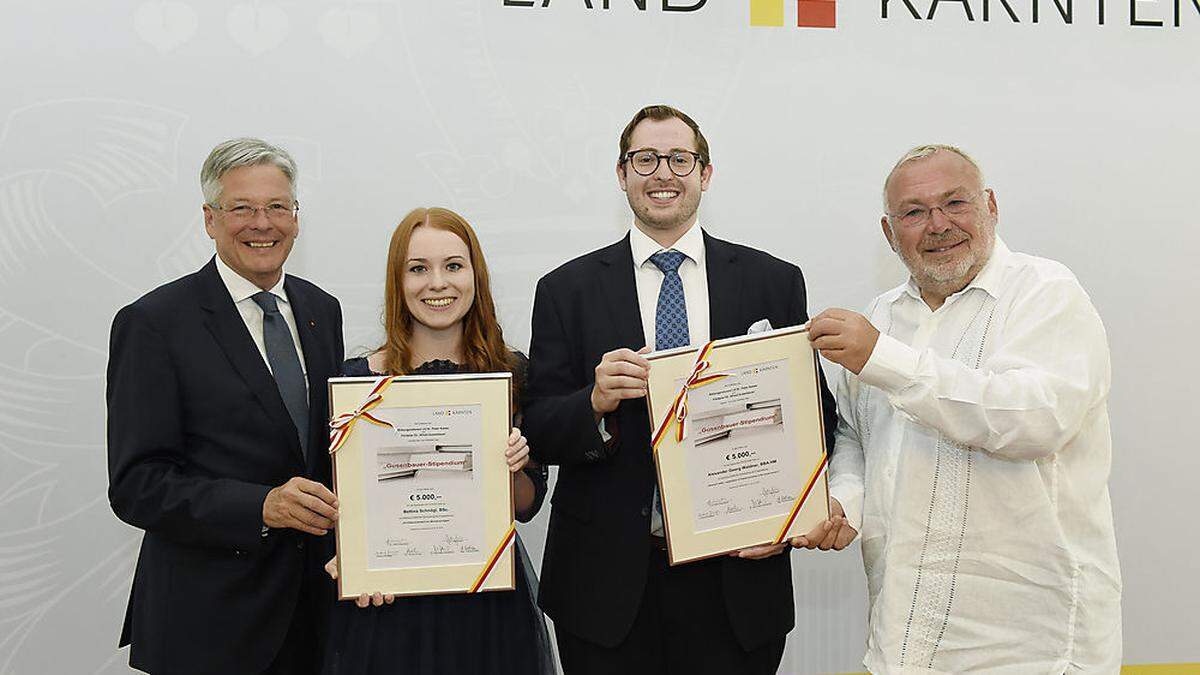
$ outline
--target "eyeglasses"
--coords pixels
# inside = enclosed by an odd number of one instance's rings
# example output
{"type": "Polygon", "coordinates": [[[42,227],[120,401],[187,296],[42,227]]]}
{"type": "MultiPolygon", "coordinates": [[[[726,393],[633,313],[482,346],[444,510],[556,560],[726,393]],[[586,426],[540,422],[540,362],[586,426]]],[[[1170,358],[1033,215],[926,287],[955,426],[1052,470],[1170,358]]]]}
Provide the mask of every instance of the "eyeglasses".
{"type": "Polygon", "coordinates": [[[927,225],[931,221],[933,210],[941,210],[943,215],[952,219],[970,214],[976,209],[975,200],[988,190],[984,190],[967,196],[960,195],[954,196],[940,204],[932,207],[914,206],[901,213],[887,213],[888,217],[899,221],[904,227],[915,227],[927,225]]]}
{"type": "Polygon", "coordinates": [[[297,217],[299,209],[298,201],[290,204],[275,202],[264,206],[258,207],[242,204],[226,208],[216,204],[209,204],[210,207],[226,213],[235,224],[248,224],[256,220],[260,211],[265,213],[269,222],[273,224],[286,224],[297,217]]]}
{"type": "Polygon", "coordinates": [[[644,149],[626,153],[624,158],[638,175],[649,176],[655,173],[663,159],[667,159],[670,171],[677,177],[685,177],[691,174],[695,169],[696,165],[702,161],[700,155],[694,152],[678,150],[667,154],[661,154],[651,149],[644,149]]]}

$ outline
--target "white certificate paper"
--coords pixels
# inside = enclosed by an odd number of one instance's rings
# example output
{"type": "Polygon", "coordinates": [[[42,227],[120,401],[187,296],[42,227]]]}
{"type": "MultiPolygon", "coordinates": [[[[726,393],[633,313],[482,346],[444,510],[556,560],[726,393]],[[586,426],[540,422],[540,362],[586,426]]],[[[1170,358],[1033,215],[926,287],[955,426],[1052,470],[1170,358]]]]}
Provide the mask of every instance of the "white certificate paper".
{"type": "Polygon", "coordinates": [[[473,469],[478,463],[482,437],[481,405],[436,407],[380,408],[372,413],[391,427],[364,425],[360,427],[366,460],[373,463],[374,471],[364,472],[366,510],[380,516],[369,520],[367,530],[367,570],[401,569],[441,565],[482,564],[486,555],[483,533],[484,518],[479,475],[473,469]]]}
{"type": "Polygon", "coordinates": [[[788,360],[776,360],[724,371],[729,376],[689,391],[685,444],[690,445],[687,467],[696,531],[701,532],[764,518],[787,516],[805,482],[797,456],[795,430],[782,413],[792,408],[788,360]]]}

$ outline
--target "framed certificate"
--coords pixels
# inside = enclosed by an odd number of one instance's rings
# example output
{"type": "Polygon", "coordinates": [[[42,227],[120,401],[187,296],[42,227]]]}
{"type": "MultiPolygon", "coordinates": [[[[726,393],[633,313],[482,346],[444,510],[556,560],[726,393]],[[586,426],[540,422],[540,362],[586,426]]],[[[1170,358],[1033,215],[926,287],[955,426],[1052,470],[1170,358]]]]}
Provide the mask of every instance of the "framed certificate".
{"type": "Polygon", "coordinates": [[[330,449],[340,513],[336,531],[339,598],[347,599],[374,592],[402,595],[465,593],[514,589],[514,536],[512,483],[505,455],[511,424],[511,374],[499,374],[334,378],[328,381],[332,413],[330,449]]]}
{"type": "Polygon", "coordinates": [[[712,342],[702,348],[688,347],[649,354],[648,404],[650,409],[652,440],[671,565],[680,564],[757,545],[779,543],[807,531],[830,516],[825,468],[827,463],[817,360],[804,328],[797,327],[712,342]]]}

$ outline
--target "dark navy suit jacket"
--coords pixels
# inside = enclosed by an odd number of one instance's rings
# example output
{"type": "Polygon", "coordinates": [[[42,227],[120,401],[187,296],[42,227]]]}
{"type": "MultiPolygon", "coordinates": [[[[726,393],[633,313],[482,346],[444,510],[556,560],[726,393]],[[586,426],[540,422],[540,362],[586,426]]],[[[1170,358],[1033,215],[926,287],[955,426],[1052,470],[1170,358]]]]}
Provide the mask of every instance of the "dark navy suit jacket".
{"type": "Polygon", "coordinates": [[[116,314],[112,328],[107,381],[109,497],[114,513],[124,521],[145,531],[120,643],[131,644],[130,665],[153,673],[259,673],[269,665],[282,643],[296,607],[304,575],[316,574],[330,550],[329,542],[292,530],[272,530],[262,537],[262,506],[268,490],[298,475],[329,484],[327,381],[343,358],[341,311],[337,300],[309,282],[287,275],[284,286],[297,324],[309,382],[310,429],[296,430],[268,369],[211,260],[200,270],[152,291],[116,314]],[[308,457],[302,453],[299,433],[308,434],[308,457]]]}
{"type": "MultiPolygon", "coordinates": [[[[524,428],[535,460],[559,467],[543,563],[539,603],[560,629],[609,648],[622,642],[633,625],[645,585],[650,551],[649,516],[655,479],[646,400],[624,400],[605,422],[617,431],[614,441],[606,445],[599,435],[590,400],[595,368],[606,352],[623,347],[637,349],[645,342],[639,309],[629,237],[569,262],[539,280],[533,309],[529,383],[524,428]]],[[[744,335],[754,322],[767,318],[776,329],[807,322],[805,284],[799,267],[753,249],[704,234],[710,313],[710,336],[715,339],[744,335]]],[[[742,646],[750,651],[787,633],[795,623],[789,555],[784,554],[757,561],[727,557],[721,559],[724,599],[730,623],[742,646]]],[[[822,382],[828,448],[837,422],[834,401],[822,382]]]]}

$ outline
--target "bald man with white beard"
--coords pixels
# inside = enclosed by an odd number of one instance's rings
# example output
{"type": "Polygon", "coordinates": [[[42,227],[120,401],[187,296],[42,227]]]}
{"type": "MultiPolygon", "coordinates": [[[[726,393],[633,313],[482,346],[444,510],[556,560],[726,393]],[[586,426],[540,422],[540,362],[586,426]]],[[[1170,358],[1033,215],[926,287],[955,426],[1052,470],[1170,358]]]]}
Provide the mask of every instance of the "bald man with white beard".
{"type": "Polygon", "coordinates": [[[1111,454],[1107,401],[1110,385],[1109,349],[1101,319],[1073,273],[1058,262],[1010,251],[996,235],[999,209],[975,161],[957,147],[931,145],[914,148],[897,163],[885,182],[884,236],[911,272],[908,281],[875,299],[864,314],[829,308],[811,320],[811,339],[822,355],[843,367],[836,380],[839,422],[830,468],[834,518],[792,544],[812,548],[845,548],[860,532],[870,600],[868,649],[863,663],[874,673],[1010,673],[1119,672],[1121,655],[1121,584],[1108,488],[1111,454]]]}

